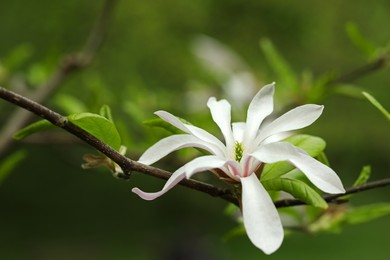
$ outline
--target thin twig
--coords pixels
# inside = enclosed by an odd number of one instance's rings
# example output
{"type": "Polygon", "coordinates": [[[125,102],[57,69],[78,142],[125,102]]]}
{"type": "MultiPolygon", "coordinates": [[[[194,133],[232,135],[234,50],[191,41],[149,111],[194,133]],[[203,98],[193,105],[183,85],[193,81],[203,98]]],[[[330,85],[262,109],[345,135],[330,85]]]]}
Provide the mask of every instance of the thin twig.
{"type": "MultiPolygon", "coordinates": [[[[68,121],[65,117],[55,112],[40,104],[4,88],[0,87],[0,97],[16,105],[32,112],[40,117],[49,121],[55,125],[64,129],[101,152],[118,164],[123,170],[124,174],[118,177],[124,179],[128,179],[132,171],[140,172],[148,175],[166,180],[171,176],[171,173],[161,169],[136,162],[124,156],[89,133],[68,121]]],[[[239,206],[239,200],[231,190],[227,189],[222,189],[209,184],[193,180],[184,179],[179,184],[208,194],[215,197],[219,197],[238,206],[239,206]]],[[[368,183],[357,187],[353,187],[346,189],[346,193],[340,194],[325,195],[323,198],[328,202],[334,202],[346,195],[386,186],[390,185],[390,178],[368,183]]],[[[299,200],[290,199],[288,200],[280,200],[275,202],[275,207],[287,207],[291,206],[304,205],[305,203],[299,200]]]]}
{"type": "MultiPolygon", "coordinates": [[[[344,201],[342,198],[347,195],[356,193],[381,187],[389,186],[390,184],[390,178],[386,178],[388,179],[384,179],[367,183],[363,185],[355,187],[348,188],[344,194],[328,194],[323,196],[324,200],[328,202],[336,202],[340,199],[344,201]]],[[[300,200],[294,199],[288,199],[284,200],[280,200],[275,202],[276,207],[288,207],[292,206],[305,205],[306,203],[300,200]]]]}
{"type": "MultiPolygon", "coordinates": [[[[124,156],[109,146],[84,130],[68,121],[65,117],[55,112],[40,104],[4,88],[0,87],[0,97],[18,106],[30,111],[40,117],[49,121],[53,124],[64,129],[101,152],[111,159],[121,167],[124,173],[123,175],[117,176],[123,179],[128,179],[132,171],[141,172],[148,175],[166,180],[171,176],[171,173],[158,168],[142,164],[132,160],[124,156]]],[[[209,184],[194,180],[189,180],[185,179],[180,182],[180,184],[195,190],[201,191],[215,197],[219,197],[232,203],[238,206],[238,200],[230,189],[222,189],[209,184]]]]}
{"type": "MultiPolygon", "coordinates": [[[[90,34],[82,51],[78,53],[68,55],[63,58],[58,67],[47,81],[43,85],[36,88],[37,89],[31,96],[32,99],[39,103],[43,103],[49,96],[53,94],[56,89],[67,79],[69,75],[87,66],[92,60],[103,42],[104,36],[106,32],[112,11],[117,0],[106,0],[102,9],[101,14],[90,34]]],[[[2,125],[4,126],[0,134],[1,138],[0,139],[0,158],[9,149],[12,143],[12,135],[18,130],[23,127],[26,123],[32,119],[32,114],[20,109],[16,109],[10,116],[7,122],[2,125]]]]}
{"type": "Polygon", "coordinates": [[[335,84],[351,82],[361,77],[385,67],[390,63],[390,55],[389,53],[385,53],[373,61],[355,69],[338,77],[333,80],[329,81],[329,85],[335,85],[335,84]]]}

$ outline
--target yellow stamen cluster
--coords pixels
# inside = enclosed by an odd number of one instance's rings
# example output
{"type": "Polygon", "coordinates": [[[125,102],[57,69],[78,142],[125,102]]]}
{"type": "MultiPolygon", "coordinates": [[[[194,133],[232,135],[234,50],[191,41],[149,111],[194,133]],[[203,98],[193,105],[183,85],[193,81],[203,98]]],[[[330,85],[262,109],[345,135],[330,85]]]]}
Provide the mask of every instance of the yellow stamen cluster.
{"type": "Polygon", "coordinates": [[[234,144],[234,148],[235,160],[238,162],[240,162],[243,156],[244,149],[242,143],[241,143],[237,141],[236,140],[234,144]]]}

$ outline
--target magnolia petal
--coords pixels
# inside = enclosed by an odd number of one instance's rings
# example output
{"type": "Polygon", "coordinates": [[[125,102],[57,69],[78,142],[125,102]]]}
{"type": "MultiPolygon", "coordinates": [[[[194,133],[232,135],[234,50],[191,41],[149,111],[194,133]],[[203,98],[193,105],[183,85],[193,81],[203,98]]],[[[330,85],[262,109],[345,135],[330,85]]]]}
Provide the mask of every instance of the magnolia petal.
{"type": "Polygon", "coordinates": [[[314,121],[318,119],[322,112],[324,107],[320,105],[311,104],[307,104],[295,108],[287,112],[273,121],[266,125],[262,126],[259,136],[256,139],[255,143],[258,144],[268,137],[280,133],[300,129],[311,125],[314,121]]]}
{"type": "Polygon", "coordinates": [[[205,156],[199,157],[189,162],[185,165],[186,178],[190,178],[193,174],[204,171],[223,167],[225,164],[227,162],[219,157],[211,155],[207,155],[209,156],[205,156]]]}
{"type": "Polygon", "coordinates": [[[243,174],[242,168],[240,163],[234,160],[228,160],[226,163],[226,167],[228,171],[228,176],[229,176],[233,179],[239,181],[239,178],[244,177],[243,174]]]}
{"type": "Polygon", "coordinates": [[[234,141],[233,138],[231,126],[231,106],[229,102],[225,100],[221,100],[217,101],[215,97],[210,97],[207,103],[213,119],[220,129],[225,139],[226,145],[228,148],[233,146],[234,141]]]}
{"type": "Polygon", "coordinates": [[[223,151],[225,146],[224,145],[220,140],[206,131],[198,127],[191,125],[185,124],[181,121],[175,116],[168,112],[164,111],[156,111],[155,114],[165,121],[169,123],[179,129],[189,134],[191,134],[206,142],[210,142],[214,145],[218,146],[221,151],[223,151]]]}
{"type": "Polygon", "coordinates": [[[146,150],[141,156],[138,162],[149,165],[154,163],[167,155],[172,152],[183,148],[190,147],[197,147],[208,151],[215,154],[222,154],[216,146],[206,142],[202,141],[196,137],[191,135],[183,134],[180,135],[175,135],[162,139],[146,150]]]}
{"type": "Polygon", "coordinates": [[[280,161],[289,161],[305,174],[310,181],[321,190],[328,193],[336,194],[346,192],[339,177],[332,169],[311,157],[302,150],[289,143],[283,142],[278,143],[271,143],[260,146],[260,148],[251,155],[259,160],[266,163],[274,163],[280,161]]]}
{"type": "Polygon", "coordinates": [[[161,196],[171,189],[182,180],[185,178],[185,166],[182,166],[182,167],[175,171],[168,180],[165,184],[161,191],[149,193],[143,191],[138,188],[133,188],[132,191],[143,199],[146,200],[153,200],[161,196]]]}
{"type": "Polygon", "coordinates": [[[233,124],[232,122],[232,127],[233,137],[235,141],[242,143],[244,138],[244,132],[246,127],[246,123],[242,122],[234,122],[233,124]]]}
{"type": "Polygon", "coordinates": [[[243,220],[247,235],[253,244],[260,249],[266,254],[270,254],[276,251],[282,243],[284,235],[280,218],[272,200],[269,195],[260,182],[255,174],[251,174],[249,177],[241,178],[242,190],[242,208],[243,220]]]}
{"type": "Polygon", "coordinates": [[[259,168],[262,163],[262,162],[259,161],[254,157],[249,154],[244,154],[244,155],[241,160],[240,163],[242,170],[242,177],[244,177],[248,176],[254,172],[259,168]]]}
{"type": "Polygon", "coordinates": [[[247,115],[246,128],[244,138],[245,138],[244,143],[245,145],[250,146],[252,141],[254,140],[261,124],[268,115],[272,113],[273,109],[273,99],[275,83],[271,83],[263,87],[255,96],[251,102],[248,109],[247,115]]]}

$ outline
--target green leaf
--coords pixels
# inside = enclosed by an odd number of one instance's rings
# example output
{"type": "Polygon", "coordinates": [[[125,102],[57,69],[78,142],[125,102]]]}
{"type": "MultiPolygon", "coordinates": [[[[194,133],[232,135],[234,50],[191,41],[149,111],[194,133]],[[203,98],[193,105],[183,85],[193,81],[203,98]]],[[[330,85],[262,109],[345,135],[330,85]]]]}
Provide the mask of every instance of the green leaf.
{"type": "Polygon", "coordinates": [[[368,58],[372,58],[376,55],[377,51],[377,47],[365,37],[364,36],[360,31],[356,24],[349,21],[346,25],[346,31],[352,43],[365,54],[368,58]]]}
{"type": "Polygon", "coordinates": [[[366,92],[362,92],[362,93],[371,103],[373,105],[390,121],[390,114],[376,99],[371,95],[366,92]]]}
{"type": "Polygon", "coordinates": [[[3,159],[0,163],[0,184],[1,184],[13,169],[26,157],[27,153],[23,150],[20,150],[15,152],[3,159]]]}
{"type": "Polygon", "coordinates": [[[374,220],[378,218],[390,215],[390,203],[378,203],[374,204],[347,209],[339,207],[332,211],[328,211],[323,214],[314,222],[309,226],[309,230],[313,232],[330,232],[335,233],[340,232],[342,228],[348,224],[357,224],[366,222],[374,220]]]}
{"type": "MultiPolygon", "coordinates": [[[[322,153],[326,146],[326,142],[321,138],[309,135],[294,135],[284,140],[306,151],[310,156],[315,157],[319,156],[322,153]]],[[[295,167],[288,162],[282,161],[284,162],[279,162],[271,164],[266,164],[263,170],[261,180],[267,180],[279,177],[289,172],[295,168],[295,167]]]]}
{"type": "Polygon", "coordinates": [[[340,95],[348,97],[357,99],[361,99],[362,88],[356,85],[352,84],[338,84],[332,88],[331,93],[336,95],[340,95]]]}
{"type": "Polygon", "coordinates": [[[330,166],[329,160],[328,159],[325,153],[323,152],[321,152],[317,157],[316,155],[317,160],[324,164],[328,166],[330,166]]]}
{"type": "MultiPolygon", "coordinates": [[[[149,120],[143,122],[143,124],[144,124],[151,127],[159,127],[164,129],[172,133],[173,134],[182,134],[183,132],[183,131],[175,127],[169,123],[160,118],[155,119],[149,120]]],[[[186,120],[179,117],[177,117],[179,120],[185,124],[189,125],[193,125],[187,121],[186,120]]]]}
{"type": "Polygon", "coordinates": [[[73,114],[80,113],[84,112],[88,110],[84,103],[78,99],[70,95],[64,94],[57,94],[55,97],[54,101],[57,106],[63,110],[65,114],[73,114]]]}
{"type": "Polygon", "coordinates": [[[28,136],[37,132],[38,132],[50,129],[54,129],[56,126],[46,120],[40,120],[38,121],[33,123],[25,127],[14,134],[13,138],[17,140],[20,140],[28,136]]]}
{"type": "Polygon", "coordinates": [[[353,187],[356,187],[361,185],[366,184],[369,179],[371,175],[371,166],[367,165],[368,166],[364,166],[360,173],[359,177],[357,179],[353,185],[353,187]]]}
{"type": "Polygon", "coordinates": [[[260,42],[260,46],[265,55],[268,62],[276,74],[279,80],[283,86],[287,88],[291,88],[297,91],[299,87],[295,74],[291,69],[289,65],[278,52],[271,42],[268,38],[263,38],[260,42]]]}
{"type": "Polygon", "coordinates": [[[110,107],[107,105],[103,105],[100,110],[99,113],[102,116],[106,118],[110,121],[113,122],[113,119],[110,107]]]}
{"type": "Polygon", "coordinates": [[[326,146],[326,143],[322,138],[314,136],[301,134],[297,134],[299,135],[294,135],[285,139],[284,141],[288,142],[306,151],[310,156],[315,157],[321,154],[324,150],[326,146]]]}
{"type": "Polygon", "coordinates": [[[280,177],[288,173],[294,169],[296,168],[291,164],[289,162],[283,161],[282,162],[278,162],[270,164],[267,164],[265,165],[261,175],[261,181],[265,181],[280,177]]]}
{"type": "Polygon", "coordinates": [[[374,204],[362,206],[349,210],[345,216],[344,217],[346,222],[350,224],[355,224],[367,222],[387,215],[390,215],[390,203],[376,203],[374,204]]]}
{"type": "Polygon", "coordinates": [[[306,184],[298,180],[289,179],[285,178],[277,178],[261,182],[265,188],[265,189],[269,190],[278,191],[284,191],[289,193],[296,198],[310,205],[321,208],[327,208],[328,206],[326,202],[316,191],[306,184]]]}
{"type": "Polygon", "coordinates": [[[15,70],[24,64],[28,62],[26,61],[32,56],[34,51],[33,47],[29,44],[27,43],[23,43],[13,48],[12,50],[8,51],[8,53],[6,57],[2,57],[2,63],[8,70],[13,71],[15,70]]]}
{"type": "Polygon", "coordinates": [[[26,75],[29,83],[33,85],[34,86],[38,86],[42,84],[48,79],[49,75],[49,71],[47,67],[44,64],[40,63],[35,63],[29,67],[28,73],[26,75]]]}
{"type": "Polygon", "coordinates": [[[224,235],[222,239],[226,242],[236,237],[241,236],[246,234],[246,231],[244,225],[241,224],[232,229],[224,235]]]}
{"type": "Polygon", "coordinates": [[[74,114],[67,117],[69,121],[83,129],[96,137],[113,148],[118,151],[120,147],[121,143],[121,139],[119,134],[113,122],[110,121],[106,118],[102,116],[96,114],[88,113],[82,113],[78,114],[74,114]]]}

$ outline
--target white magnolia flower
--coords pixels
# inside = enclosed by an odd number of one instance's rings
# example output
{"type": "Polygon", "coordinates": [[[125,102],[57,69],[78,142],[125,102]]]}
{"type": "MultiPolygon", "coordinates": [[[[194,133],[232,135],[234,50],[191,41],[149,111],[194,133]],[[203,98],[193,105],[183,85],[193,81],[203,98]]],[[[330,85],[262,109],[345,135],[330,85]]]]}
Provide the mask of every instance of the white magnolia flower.
{"type": "Polygon", "coordinates": [[[281,133],[303,128],[313,123],[322,114],[323,106],[311,104],[303,105],[289,111],[271,122],[263,123],[264,119],[273,112],[273,106],[274,84],[268,84],[258,92],[249,105],[246,122],[231,123],[231,105],[225,100],[217,101],[214,97],[210,98],[207,104],[210,109],[213,120],[219,127],[225,139],[225,144],[203,129],[184,123],[170,113],[163,111],[159,111],[154,114],[186,133],[171,136],[161,140],[151,147],[140,157],[139,162],[150,165],[173,151],[187,147],[195,147],[203,149],[211,153],[211,155],[202,156],[192,160],[174,172],[161,191],[153,193],[144,192],[137,188],[131,190],[145,200],[152,200],[162,195],[173,187],[184,178],[190,178],[193,174],[209,170],[219,173],[221,177],[230,179],[232,181],[241,183],[242,189],[241,200],[243,220],[247,234],[253,244],[267,254],[271,254],[279,248],[283,240],[283,228],[276,208],[269,195],[260,182],[256,172],[264,163],[274,163],[280,161],[288,161],[302,171],[313,184],[326,193],[341,193],[346,192],[339,178],[332,169],[311,157],[304,151],[286,142],[278,142],[282,139],[275,138],[281,133]]]}

